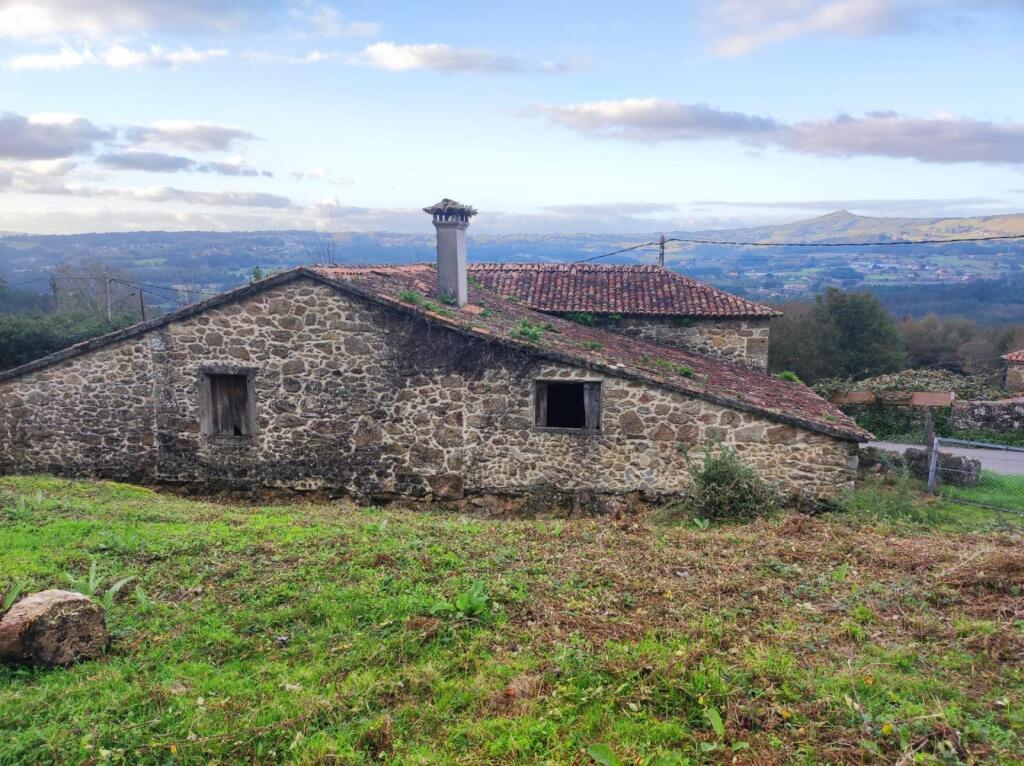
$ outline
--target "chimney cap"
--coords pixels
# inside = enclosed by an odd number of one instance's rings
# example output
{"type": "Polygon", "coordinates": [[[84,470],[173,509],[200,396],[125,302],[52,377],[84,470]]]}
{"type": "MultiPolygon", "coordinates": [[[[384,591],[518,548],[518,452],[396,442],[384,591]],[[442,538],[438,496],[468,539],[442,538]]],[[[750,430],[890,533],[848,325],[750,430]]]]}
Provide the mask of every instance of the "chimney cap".
{"type": "Polygon", "coordinates": [[[448,198],[444,198],[439,202],[431,206],[423,208],[423,211],[432,215],[435,222],[448,221],[459,221],[468,222],[469,218],[477,214],[477,210],[471,206],[457,202],[448,198]]]}

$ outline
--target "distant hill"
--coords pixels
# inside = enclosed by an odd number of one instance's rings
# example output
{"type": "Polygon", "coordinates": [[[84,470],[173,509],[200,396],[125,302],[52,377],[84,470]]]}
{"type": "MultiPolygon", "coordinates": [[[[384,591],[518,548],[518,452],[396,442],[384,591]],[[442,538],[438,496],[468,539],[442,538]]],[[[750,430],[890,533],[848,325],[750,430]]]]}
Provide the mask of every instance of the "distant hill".
{"type": "Polygon", "coordinates": [[[839,241],[881,242],[902,239],[937,239],[986,236],[1024,235],[1024,214],[1019,214],[966,218],[897,218],[861,216],[842,210],[813,218],[790,223],[728,230],[709,230],[690,234],[700,234],[701,238],[767,242],[808,242],[825,243],[839,241]]]}
{"type": "MultiPolygon", "coordinates": [[[[853,241],[866,243],[856,247],[749,247],[711,244],[669,243],[665,265],[729,290],[761,301],[782,301],[809,296],[829,286],[851,289],[868,288],[891,297],[894,310],[912,315],[949,306],[949,312],[987,317],[988,321],[1024,321],[1024,289],[1019,305],[1005,295],[999,306],[986,309],[981,283],[963,300],[957,298],[959,287],[982,280],[1005,285],[1024,284],[1024,241],[885,246],[881,243],[905,240],[946,239],[1024,234],[1024,214],[969,218],[877,218],[841,211],[787,224],[720,230],[664,232],[669,237],[766,243],[796,242],[822,244],[853,241]]],[[[0,279],[41,293],[49,289],[45,278],[60,262],[92,259],[147,285],[189,286],[193,292],[216,292],[245,282],[256,266],[264,273],[305,263],[330,262],[342,264],[422,261],[434,259],[434,237],[429,233],[348,232],[329,237],[309,231],[207,232],[148,232],[64,235],[0,235],[0,279]]],[[[469,258],[478,261],[570,261],[586,259],[659,238],[659,232],[624,235],[598,234],[565,234],[473,235],[471,230],[469,258]]],[[[611,257],[602,262],[654,263],[658,248],[649,246],[611,257]]],[[[166,299],[147,294],[158,305],[174,305],[173,289],[166,299]]]]}

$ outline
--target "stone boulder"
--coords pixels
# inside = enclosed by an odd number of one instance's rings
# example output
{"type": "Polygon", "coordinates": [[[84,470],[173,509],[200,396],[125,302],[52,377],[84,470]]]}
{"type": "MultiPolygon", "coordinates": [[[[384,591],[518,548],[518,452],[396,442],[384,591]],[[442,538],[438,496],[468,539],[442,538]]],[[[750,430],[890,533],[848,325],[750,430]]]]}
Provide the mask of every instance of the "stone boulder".
{"type": "Polygon", "coordinates": [[[15,662],[45,666],[61,666],[84,660],[95,659],[102,655],[110,641],[103,608],[83,594],[61,590],[46,590],[28,596],[14,604],[0,621],[0,658],[15,662]]]}

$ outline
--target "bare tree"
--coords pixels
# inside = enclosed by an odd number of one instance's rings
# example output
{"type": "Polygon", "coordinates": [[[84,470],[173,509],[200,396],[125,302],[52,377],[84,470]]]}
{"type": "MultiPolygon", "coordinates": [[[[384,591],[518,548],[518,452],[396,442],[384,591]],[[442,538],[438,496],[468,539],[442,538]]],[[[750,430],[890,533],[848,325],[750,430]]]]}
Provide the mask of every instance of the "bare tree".
{"type": "Polygon", "coordinates": [[[113,268],[97,258],[85,258],[72,262],[65,261],[57,266],[52,275],[55,282],[55,292],[59,297],[58,304],[61,312],[83,312],[105,318],[110,314],[126,314],[134,310],[128,299],[135,295],[135,288],[128,284],[130,275],[124,270],[113,268]]]}
{"type": "Polygon", "coordinates": [[[312,230],[308,242],[304,243],[305,254],[311,263],[330,265],[336,265],[337,243],[337,217],[332,213],[329,218],[329,225],[323,230],[312,230]]]}

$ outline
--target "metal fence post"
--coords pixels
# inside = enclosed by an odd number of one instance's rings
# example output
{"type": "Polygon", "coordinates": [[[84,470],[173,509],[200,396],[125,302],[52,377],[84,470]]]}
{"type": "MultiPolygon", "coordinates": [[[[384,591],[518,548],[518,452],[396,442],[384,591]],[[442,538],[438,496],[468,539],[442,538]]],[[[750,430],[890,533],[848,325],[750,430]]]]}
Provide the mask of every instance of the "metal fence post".
{"type": "Polygon", "coordinates": [[[929,463],[927,485],[927,491],[934,496],[937,483],[937,473],[939,454],[939,438],[933,436],[929,446],[929,463]]]}

